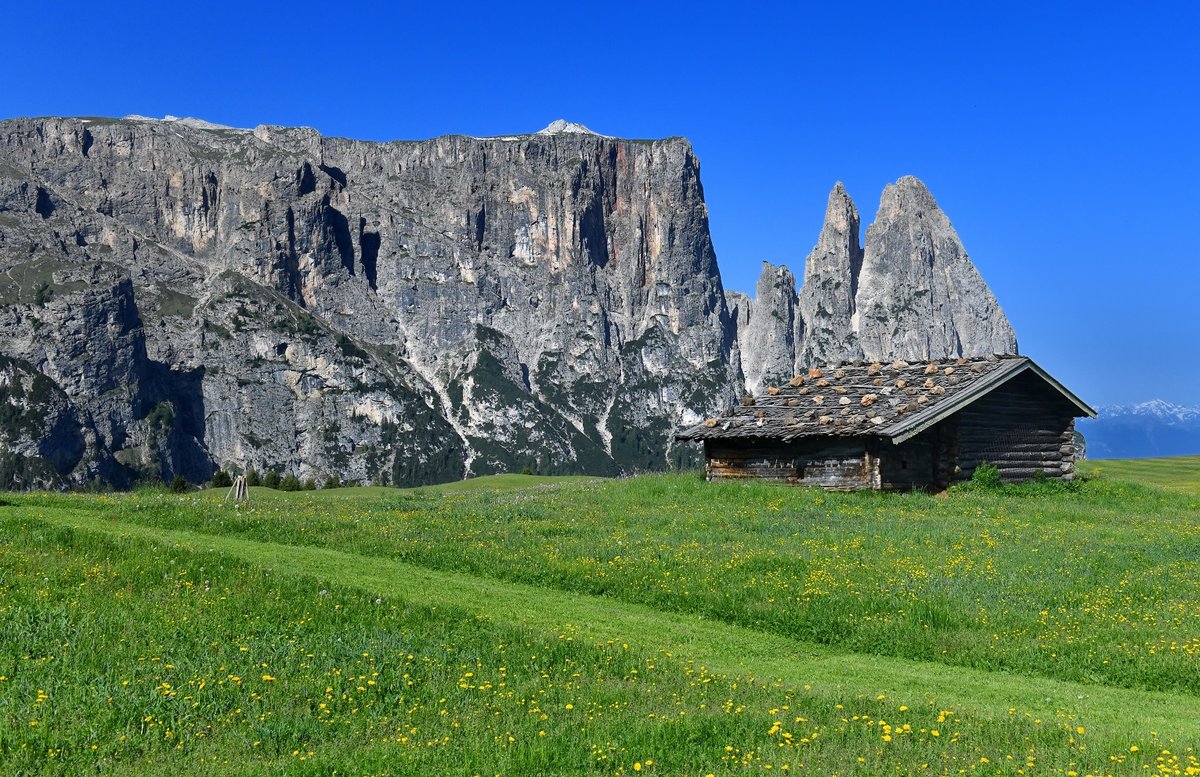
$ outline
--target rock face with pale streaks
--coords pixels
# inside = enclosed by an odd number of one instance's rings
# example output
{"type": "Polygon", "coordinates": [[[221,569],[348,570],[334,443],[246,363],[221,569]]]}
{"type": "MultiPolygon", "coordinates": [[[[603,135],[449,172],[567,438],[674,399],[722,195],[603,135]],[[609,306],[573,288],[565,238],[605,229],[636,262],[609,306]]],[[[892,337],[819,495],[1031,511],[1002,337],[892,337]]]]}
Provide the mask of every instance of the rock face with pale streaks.
{"type": "Polygon", "coordinates": [[[0,122],[0,487],[129,484],[181,475],[200,483],[219,467],[392,484],[418,484],[528,467],[540,472],[614,474],[695,462],[696,451],[674,442],[674,431],[732,404],[743,391],[786,378],[800,365],[849,357],[930,356],[1016,350],[1012,333],[936,204],[915,178],[892,186],[861,250],[857,211],[841,186],[835,189],[800,292],[788,269],[767,264],[755,300],[723,289],[710,236],[698,162],[687,140],[628,141],[594,134],[581,125],[557,121],[541,133],[495,138],[447,136],[426,141],[380,143],[323,137],[312,129],[260,126],[251,132],[190,120],[20,119],[0,122]]]}
{"type": "Polygon", "coordinates": [[[739,294],[734,300],[733,309],[736,321],[739,351],[743,355],[741,364],[746,387],[754,387],[787,380],[794,374],[796,346],[798,341],[796,279],[785,266],[777,266],[764,262],[754,299],[739,294]]]}
{"type": "Polygon", "coordinates": [[[857,288],[863,261],[863,251],[859,243],[860,221],[857,209],[840,181],[830,193],[824,223],[817,243],[806,259],[803,284],[799,290],[798,305],[802,333],[796,355],[797,368],[806,365],[826,364],[832,360],[859,358],[862,354],[854,325],[857,300],[857,288]]]}
{"type": "Polygon", "coordinates": [[[823,230],[805,265],[804,282],[791,300],[780,276],[788,270],[766,264],[759,282],[759,298],[741,303],[736,308],[740,323],[747,308],[751,332],[770,328],[770,334],[753,336],[739,330],[741,364],[769,365],[760,372],[745,368],[746,391],[754,392],[765,386],[791,355],[794,371],[852,360],[886,361],[899,358],[913,361],[952,357],[969,357],[1017,353],[1016,335],[996,300],[965,251],[950,222],[921,181],[908,176],[885,188],[875,221],[868,229],[865,249],[859,244],[860,224],[858,211],[840,182],[830,192],[823,230]],[[762,324],[769,311],[786,317],[794,308],[795,319],[762,324]]]}
{"type": "Polygon", "coordinates": [[[916,178],[906,177],[885,188],[874,224],[869,228],[856,292],[857,335],[865,357],[872,359],[898,357],[913,360],[958,356],[974,357],[999,353],[1017,353],[1016,334],[966,252],[957,234],[925,186],[916,178]]]}
{"type": "MultiPolygon", "coordinates": [[[[686,140],[628,141],[598,136],[577,125],[554,125],[543,133],[505,138],[442,137],[422,142],[375,143],[323,137],[310,129],[261,126],[252,132],[192,121],[135,120],[17,119],[0,125],[0,351],[50,380],[70,399],[86,451],[73,466],[54,467],[63,484],[98,479],[117,484],[181,473],[198,482],[218,467],[276,469],[318,479],[331,472],[350,480],[411,484],[528,467],[543,472],[616,472],[662,468],[692,455],[671,439],[674,428],[730,401],[738,380],[735,339],[709,235],[698,162],[686,140]]],[[[32,449],[9,447],[3,454],[22,466],[32,449]]]]}

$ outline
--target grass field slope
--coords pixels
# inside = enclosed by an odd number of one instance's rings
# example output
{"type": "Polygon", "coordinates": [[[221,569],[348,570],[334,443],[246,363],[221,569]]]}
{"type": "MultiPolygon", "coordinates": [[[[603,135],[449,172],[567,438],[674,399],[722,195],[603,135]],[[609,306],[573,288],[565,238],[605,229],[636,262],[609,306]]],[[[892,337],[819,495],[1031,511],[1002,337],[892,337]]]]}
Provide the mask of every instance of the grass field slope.
{"type": "Polygon", "coordinates": [[[1106,461],[1085,482],[988,489],[962,486],[945,494],[835,494],[761,484],[706,484],[696,475],[653,476],[621,481],[504,476],[417,490],[347,489],[287,494],[255,488],[250,505],[225,504],[220,493],[8,494],[0,507],[0,768],[6,774],[451,774],[455,775],[960,774],[1200,774],[1200,465],[1106,461]]]}
{"type": "Polygon", "coordinates": [[[1179,457],[1088,461],[1080,463],[1080,471],[1090,474],[1115,479],[1129,480],[1200,496],[1200,456],[1177,456],[1179,457]]]}

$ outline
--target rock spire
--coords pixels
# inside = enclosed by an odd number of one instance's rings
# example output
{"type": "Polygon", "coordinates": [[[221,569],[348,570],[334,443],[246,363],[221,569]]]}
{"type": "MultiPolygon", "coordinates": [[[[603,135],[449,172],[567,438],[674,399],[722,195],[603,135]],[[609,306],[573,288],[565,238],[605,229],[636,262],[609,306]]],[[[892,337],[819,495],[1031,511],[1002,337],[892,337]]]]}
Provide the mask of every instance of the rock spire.
{"type": "Polygon", "coordinates": [[[738,335],[747,390],[761,389],[773,366],[786,362],[790,348],[795,370],[847,360],[916,360],[1018,353],[1015,334],[1002,309],[968,256],[954,228],[923,183],[910,175],[884,188],[876,218],[867,231],[866,247],[859,245],[860,219],[855,205],[840,181],[830,192],[822,231],[805,264],[804,280],[792,304],[780,284],[787,285],[773,265],[764,266],[757,299],[738,302],[738,323],[745,323],[741,310],[750,310],[747,332],[738,335]],[[776,317],[769,327],[763,323],[768,308],[776,317]]]}

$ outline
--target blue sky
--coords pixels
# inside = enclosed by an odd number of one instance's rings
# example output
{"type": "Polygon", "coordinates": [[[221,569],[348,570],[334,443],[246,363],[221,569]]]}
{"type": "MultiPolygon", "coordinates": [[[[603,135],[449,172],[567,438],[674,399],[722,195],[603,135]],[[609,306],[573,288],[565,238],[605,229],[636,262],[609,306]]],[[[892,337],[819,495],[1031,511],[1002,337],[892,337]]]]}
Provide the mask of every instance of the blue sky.
{"type": "Polygon", "coordinates": [[[533,131],[561,116],[624,137],[687,136],[700,158],[714,241],[726,286],[751,292],[763,259],[786,264],[798,274],[818,234],[828,190],[842,179],[869,224],[884,184],[910,173],[927,182],[1017,329],[1021,348],[1095,405],[1163,398],[1200,406],[1200,303],[1200,4],[1194,2],[1019,4],[932,3],[778,4],[608,3],[433,4],[373,3],[87,3],[19,3],[6,8],[6,78],[0,85],[0,117],[36,115],[192,115],[240,127],[266,123],[312,126],[327,134],[382,140],[424,138],[447,133],[486,135],[533,131]]]}

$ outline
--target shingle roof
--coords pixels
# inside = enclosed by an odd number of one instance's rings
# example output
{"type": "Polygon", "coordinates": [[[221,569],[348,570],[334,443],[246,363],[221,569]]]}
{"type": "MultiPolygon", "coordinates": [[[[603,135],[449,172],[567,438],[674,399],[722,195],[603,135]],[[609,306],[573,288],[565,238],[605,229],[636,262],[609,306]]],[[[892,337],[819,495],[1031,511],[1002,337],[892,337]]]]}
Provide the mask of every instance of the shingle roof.
{"type": "Polygon", "coordinates": [[[764,395],[743,398],[741,405],[715,418],[680,431],[677,440],[768,438],[786,441],[806,436],[881,436],[902,442],[1023,372],[1031,369],[1079,409],[1078,415],[1096,416],[1094,411],[1025,356],[992,356],[984,358],[939,360],[917,363],[900,360],[889,363],[853,362],[827,368],[809,370],[780,386],[770,386],[764,395]]]}

